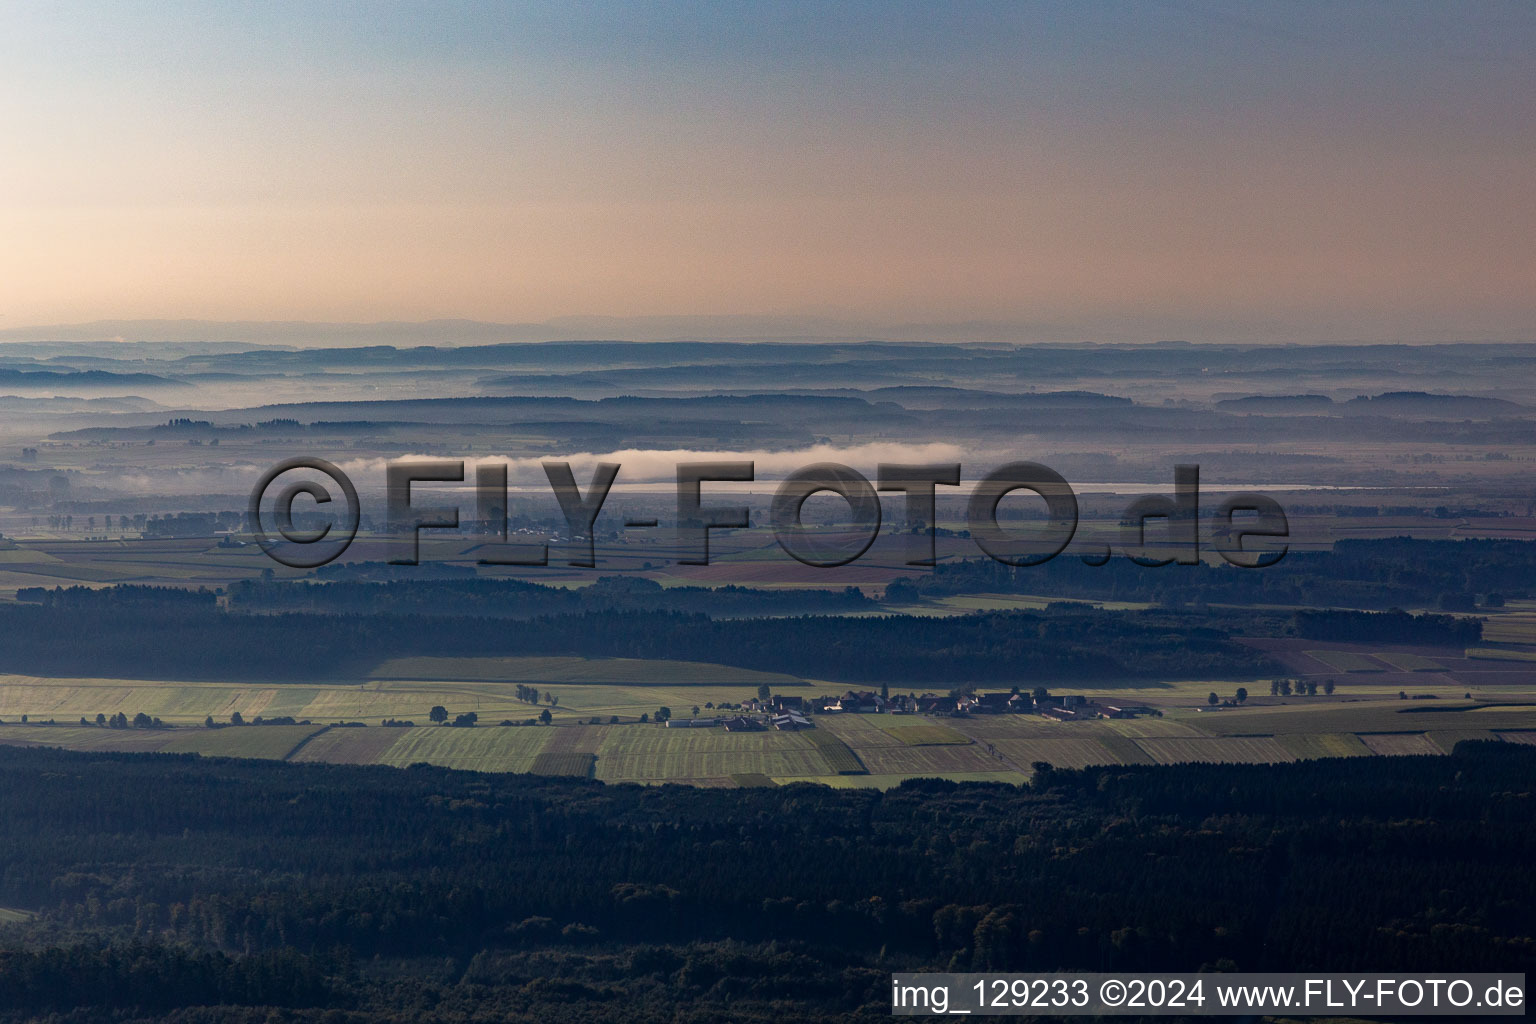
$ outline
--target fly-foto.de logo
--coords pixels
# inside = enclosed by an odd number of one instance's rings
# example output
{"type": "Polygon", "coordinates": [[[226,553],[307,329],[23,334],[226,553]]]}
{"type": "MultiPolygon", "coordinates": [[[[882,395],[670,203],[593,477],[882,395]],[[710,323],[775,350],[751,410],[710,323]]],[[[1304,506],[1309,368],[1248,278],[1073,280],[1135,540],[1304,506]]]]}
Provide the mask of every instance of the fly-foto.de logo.
{"type": "MultiPolygon", "coordinates": [[[[881,491],[902,503],[907,566],[935,565],[935,520],[939,489],[962,486],[961,464],[879,464],[874,481],[847,465],[824,462],[806,466],[779,481],[768,515],[775,540],[787,555],[810,567],[846,566],[865,554],[879,535],[883,518],[881,491]],[[806,500],[825,491],[847,503],[850,521],[833,532],[803,523],[806,500]]],[[[257,542],[276,561],[294,568],[316,568],[338,558],[356,537],[363,517],[358,491],[346,472],[327,460],[301,456],[278,463],[261,476],[249,495],[249,526],[257,542]],[[302,502],[306,526],[295,523],[295,505],[302,502]]],[[[1039,463],[1020,461],[997,466],[975,481],[965,506],[965,530],[981,553],[1010,566],[1042,565],[1063,552],[1076,536],[1080,517],[1076,492],[1060,474],[1039,463]],[[1044,500],[1045,518],[1003,525],[998,514],[1002,498],[1021,490],[1044,500]]],[[[1146,566],[1201,562],[1201,512],[1199,466],[1177,465],[1171,494],[1138,496],[1126,507],[1118,525],[1122,554],[1146,566]],[[1162,543],[1148,543],[1148,523],[1165,521],[1162,543]]],[[[675,476],[676,514],[673,523],[681,565],[709,565],[711,530],[749,528],[751,509],[707,490],[711,484],[754,482],[752,461],[678,462],[675,476]]],[[[384,487],[390,563],[417,565],[422,531],[459,529],[460,507],[418,503],[412,485],[467,483],[465,461],[408,459],[386,464],[384,487]]],[[[1260,568],[1277,563],[1288,551],[1289,523],[1281,506],[1266,494],[1240,493],[1227,496],[1210,511],[1210,548],[1235,567],[1260,568]]],[[[541,464],[571,540],[566,565],[595,567],[595,528],[623,465],[599,462],[584,492],[568,462],[548,461],[541,464]]],[[[488,462],[475,466],[472,483],[476,523],[493,538],[479,549],[479,564],[536,567],[550,564],[549,544],[511,542],[507,523],[508,483],[506,463],[488,462]]],[[[1107,543],[1079,555],[1088,565],[1102,565],[1114,555],[1107,543]]],[[[626,518],[624,530],[661,529],[661,519],[626,518]]]]}

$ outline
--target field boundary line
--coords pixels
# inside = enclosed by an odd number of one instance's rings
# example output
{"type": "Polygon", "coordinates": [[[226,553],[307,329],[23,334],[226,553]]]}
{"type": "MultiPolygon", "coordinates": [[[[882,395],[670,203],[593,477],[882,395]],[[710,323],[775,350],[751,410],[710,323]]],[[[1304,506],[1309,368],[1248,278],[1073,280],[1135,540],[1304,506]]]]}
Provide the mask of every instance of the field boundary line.
{"type": "Polygon", "coordinates": [[[301,750],[316,737],[333,729],[331,725],[325,725],[304,737],[280,759],[284,762],[289,761],[301,750]]]}

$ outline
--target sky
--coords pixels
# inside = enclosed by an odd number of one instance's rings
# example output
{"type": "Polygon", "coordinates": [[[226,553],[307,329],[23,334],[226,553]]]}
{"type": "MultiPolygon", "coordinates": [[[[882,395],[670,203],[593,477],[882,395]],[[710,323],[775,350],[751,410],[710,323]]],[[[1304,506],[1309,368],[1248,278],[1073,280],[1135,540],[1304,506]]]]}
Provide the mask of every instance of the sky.
{"type": "Polygon", "coordinates": [[[78,3],[11,0],[0,9],[0,330],[117,318],[376,322],[460,318],[524,324],[564,317],[752,317],[755,324],[832,323],[874,333],[901,324],[1015,340],[1536,340],[1536,5],[1525,3],[987,3],[824,2],[688,3],[78,3]]]}

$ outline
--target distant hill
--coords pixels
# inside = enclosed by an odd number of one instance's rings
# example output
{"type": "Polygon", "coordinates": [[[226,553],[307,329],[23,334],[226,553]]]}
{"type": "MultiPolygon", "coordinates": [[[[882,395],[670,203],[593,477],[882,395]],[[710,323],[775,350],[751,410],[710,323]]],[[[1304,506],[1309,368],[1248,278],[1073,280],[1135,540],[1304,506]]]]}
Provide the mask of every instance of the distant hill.
{"type": "Polygon", "coordinates": [[[1334,410],[1335,403],[1328,396],[1313,394],[1275,396],[1253,395],[1216,402],[1216,408],[1223,411],[1241,414],[1250,413],[1281,414],[1325,414],[1334,410]]]}
{"type": "Polygon", "coordinates": [[[1350,414],[1397,416],[1428,416],[1470,419],[1485,419],[1504,416],[1520,416],[1532,411],[1526,407],[1506,400],[1474,396],[1463,396],[1406,391],[1385,393],[1377,396],[1359,396],[1344,403],[1346,412],[1350,414]]]}
{"type": "Polygon", "coordinates": [[[94,388],[127,386],[144,387],[190,387],[185,381],[144,373],[123,373],[98,370],[75,371],[33,370],[20,370],[12,368],[0,368],[0,387],[13,388],[42,387],[52,388],[65,387],[90,387],[94,388]]]}

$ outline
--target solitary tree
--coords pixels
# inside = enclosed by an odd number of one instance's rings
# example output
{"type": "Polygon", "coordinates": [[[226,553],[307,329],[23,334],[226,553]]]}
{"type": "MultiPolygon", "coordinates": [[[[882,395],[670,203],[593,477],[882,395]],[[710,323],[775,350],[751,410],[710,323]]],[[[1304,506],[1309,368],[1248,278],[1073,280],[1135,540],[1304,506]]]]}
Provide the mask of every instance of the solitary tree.
{"type": "Polygon", "coordinates": [[[693,706],[691,709],[693,718],[698,718],[701,709],[697,706],[693,706]]]}
{"type": "MultiPolygon", "coordinates": [[[[215,723],[211,715],[210,715],[205,718],[205,727],[211,729],[215,727],[215,723]]],[[[102,718],[98,715],[98,719],[102,718]]]]}
{"type": "Polygon", "coordinates": [[[759,700],[766,701],[770,699],[771,695],[771,688],[769,684],[763,683],[757,688],[757,695],[759,700]]]}
{"type": "Polygon", "coordinates": [[[1235,693],[1235,698],[1238,704],[1245,703],[1248,698],[1248,691],[1243,687],[1239,687],[1235,693]]]}
{"type": "Polygon", "coordinates": [[[1326,695],[1332,695],[1335,690],[1335,682],[1331,677],[1330,679],[1325,680],[1323,688],[1326,695]]]}
{"type": "Polygon", "coordinates": [[[434,723],[440,724],[447,721],[448,717],[448,713],[445,707],[438,705],[431,708],[429,712],[429,719],[434,723]]]}
{"type": "Polygon", "coordinates": [[[655,715],[655,721],[664,723],[669,720],[672,714],[670,708],[663,706],[658,709],[655,715]]]}
{"type": "Polygon", "coordinates": [[[1271,696],[1278,696],[1280,693],[1280,679],[1272,679],[1270,687],[1271,696]]]}
{"type": "Polygon", "coordinates": [[[1317,695],[1318,689],[1318,684],[1312,680],[1306,682],[1306,692],[1308,696],[1313,696],[1317,695]]]}
{"type": "Polygon", "coordinates": [[[547,707],[540,712],[539,718],[540,722],[545,725],[549,725],[552,720],[552,715],[549,709],[547,707]]]}
{"type": "MultiPolygon", "coordinates": [[[[95,720],[98,726],[104,726],[106,723],[106,716],[102,713],[98,713],[95,720]]],[[[209,720],[211,723],[211,716],[209,716],[209,720]]]]}
{"type": "Polygon", "coordinates": [[[1207,701],[1209,705],[1214,706],[1220,704],[1220,699],[1217,693],[1212,692],[1208,694],[1207,701]]]}
{"type": "Polygon", "coordinates": [[[232,713],[230,721],[232,725],[239,726],[244,724],[244,719],[240,712],[237,711],[232,713]]]}

